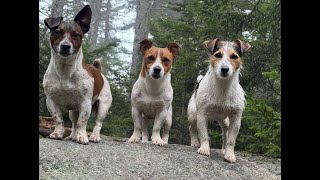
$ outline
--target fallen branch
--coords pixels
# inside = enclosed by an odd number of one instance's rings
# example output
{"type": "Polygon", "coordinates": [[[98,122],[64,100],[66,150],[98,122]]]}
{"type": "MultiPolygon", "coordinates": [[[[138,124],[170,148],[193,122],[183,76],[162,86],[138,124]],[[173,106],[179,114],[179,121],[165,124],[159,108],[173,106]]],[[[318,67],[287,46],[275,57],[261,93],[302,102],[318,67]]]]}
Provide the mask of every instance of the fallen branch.
{"type": "MultiPolygon", "coordinates": [[[[49,136],[54,130],[55,124],[54,126],[54,121],[52,117],[39,116],[39,134],[45,137],[49,136]]],[[[63,137],[65,138],[71,134],[71,128],[67,127],[65,127],[65,132],[63,137]]],[[[91,134],[91,132],[87,131],[88,136],[92,135],[91,134]]]]}

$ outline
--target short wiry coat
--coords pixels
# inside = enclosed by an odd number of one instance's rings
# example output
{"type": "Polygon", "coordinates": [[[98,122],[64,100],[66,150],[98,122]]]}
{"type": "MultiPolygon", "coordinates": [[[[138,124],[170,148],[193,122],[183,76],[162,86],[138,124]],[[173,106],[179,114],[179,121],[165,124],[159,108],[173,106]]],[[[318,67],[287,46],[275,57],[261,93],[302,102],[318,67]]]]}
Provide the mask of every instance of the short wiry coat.
{"type": "Polygon", "coordinates": [[[205,46],[210,52],[210,64],[209,69],[203,79],[199,79],[198,89],[193,94],[188,105],[188,119],[190,126],[191,146],[198,147],[200,146],[198,153],[208,156],[210,155],[209,139],[207,125],[207,120],[214,120],[218,122],[222,129],[223,135],[223,140],[222,153],[225,154],[224,159],[229,162],[235,162],[236,158],[234,154],[234,149],[236,138],[240,128],[242,112],[245,106],[245,94],[239,82],[239,76],[242,63],[241,57],[243,53],[249,49],[250,45],[239,40],[231,42],[225,41],[220,41],[218,38],[206,41],[205,46]]]}

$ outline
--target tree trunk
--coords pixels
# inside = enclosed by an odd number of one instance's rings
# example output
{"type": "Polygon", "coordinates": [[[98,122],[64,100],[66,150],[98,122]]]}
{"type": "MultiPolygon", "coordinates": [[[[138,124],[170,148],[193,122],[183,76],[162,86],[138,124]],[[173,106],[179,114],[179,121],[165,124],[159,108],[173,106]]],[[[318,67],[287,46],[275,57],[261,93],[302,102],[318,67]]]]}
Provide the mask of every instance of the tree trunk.
{"type": "Polygon", "coordinates": [[[130,81],[131,87],[132,87],[139,74],[140,67],[142,62],[141,61],[142,57],[139,50],[139,42],[146,38],[148,38],[148,30],[146,22],[147,17],[151,4],[152,6],[152,1],[146,0],[137,0],[136,3],[136,18],[134,28],[134,32],[135,30],[133,45],[132,62],[130,72],[130,81]]]}
{"type": "Polygon", "coordinates": [[[56,17],[63,16],[63,7],[66,3],[66,0],[54,0],[52,1],[51,10],[51,16],[49,17],[56,17]]]}
{"type": "Polygon", "coordinates": [[[165,16],[169,17],[172,19],[176,19],[180,17],[181,13],[173,10],[168,7],[173,6],[175,6],[175,4],[184,4],[185,2],[185,0],[176,0],[173,2],[169,0],[154,0],[154,4],[153,2],[151,9],[150,7],[150,11],[152,11],[152,14],[149,15],[153,17],[165,16]]]}
{"type": "Polygon", "coordinates": [[[84,0],[74,0],[71,2],[72,12],[73,10],[72,14],[73,12],[72,17],[73,19],[77,14],[77,13],[81,12],[80,11],[84,6],[85,5],[81,2],[84,0]]]}
{"type": "Polygon", "coordinates": [[[89,41],[90,45],[90,49],[92,50],[96,48],[97,44],[99,25],[101,21],[102,17],[101,19],[101,12],[102,0],[96,0],[91,2],[92,14],[91,25],[90,30],[88,36],[89,41]]]}
{"type": "Polygon", "coordinates": [[[110,35],[109,33],[111,29],[110,18],[111,10],[112,12],[111,0],[108,0],[106,5],[107,11],[106,9],[105,25],[105,42],[109,42],[110,40],[110,35]]]}

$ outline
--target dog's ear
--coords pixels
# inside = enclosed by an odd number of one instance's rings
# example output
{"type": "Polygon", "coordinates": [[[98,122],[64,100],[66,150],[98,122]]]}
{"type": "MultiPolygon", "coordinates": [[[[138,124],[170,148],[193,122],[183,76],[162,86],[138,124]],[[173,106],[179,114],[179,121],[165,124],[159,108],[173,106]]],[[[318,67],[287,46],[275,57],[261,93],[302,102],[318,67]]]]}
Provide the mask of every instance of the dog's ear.
{"type": "Polygon", "coordinates": [[[238,54],[240,55],[238,56],[242,56],[243,53],[247,51],[247,50],[251,48],[251,45],[242,41],[238,39],[236,40],[235,41],[235,42],[238,46],[239,50],[238,54]]]}
{"type": "Polygon", "coordinates": [[[63,17],[58,17],[54,18],[46,18],[44,21],[45,24],[50,30],[58,27],[63,19],[63,17]]]}
{"type": "Polygon", "coordinates": [[[204,47],[209,50],[212,55],[215,51],[218,43],[220,41],[219,38],[215,38],[212,40],[208,40],[203,43],[204,47]]]}
{"type": "Polygon", "coordinates": [[[153,44],[150,40],[146,39],[145,39],[141,41],[140,44],[140,50],[144,55],[146,51],[151,48],[153,44]]]}
{"type": "Polygon", "coordinates": [[[82,30],[83,34],[84,34],[89,31],[90,27],[91,20],[92,14],[92,13],[91,9],[89,5],[86,5],[76,16],[74,19],[74,22],[78,23],[80,26],[82,30]]]}
{"type": "Polygon", "coordinates": [[[167,47],[168,49],[171,53],[172,53],[174,58],[176,58],[178,55],[180,51],[180,46],[176,43],[170,43],[170,45],[169,43],[167,47]]]}

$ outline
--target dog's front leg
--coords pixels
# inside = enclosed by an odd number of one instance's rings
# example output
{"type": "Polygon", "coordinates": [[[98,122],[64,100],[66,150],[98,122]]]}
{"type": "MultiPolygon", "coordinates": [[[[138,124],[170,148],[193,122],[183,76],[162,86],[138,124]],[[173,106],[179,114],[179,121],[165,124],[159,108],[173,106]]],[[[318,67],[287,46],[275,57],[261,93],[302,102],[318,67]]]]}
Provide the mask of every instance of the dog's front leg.
{"type": "Polygon", "coordinates": [[[142,114],[142,126],[141,124],[142,130],[142,143],[147,143],[149,138],[148,132],[148,128],[150,120],[145,116],[142,114]]]}
{"type": "Polygon", "coordinates": [[[221,128],[222,132],[222,139],[223,143],[222,144],[222,148],[221,150],[222,154],[225,154],[226,144],[228,132],[229,123],[229,119],[228,117],[224,119],[219,121],[218,122],[221,128]]]}
{"type": "Polygon", "coordinates": [[[200,144],[198,138],[197,121],[197,116],[196,105],[195,98],[192,98],[188,106],[188,117],[189,129],[191,140],[191,144],[189,144],[193,147],[199,148],[200,146],[200,144]]]}
{"type": "Polygon", "coordinates": [[[200,147],[197,152],[200,154],[207,156],[210,156],[210,151],[209,140],[207,124],[207,118],[204,112],[199,111],[198,113],[197,111],[197,126],[200,143],[200,147]]]}
{"type": "Polygon", "coordinates": [[[162,139],[166,145],[167,143],[168,145],[169,134],[170,128],[171,130],[172,120],[172,105],[170,105],[166,118],[163,124],[163,128],[162,139]]]}
{"type": "Polygon", "coordinates": [[[69,117],[72,123],[72,128],[71,128],[72,130],[70,135],[64,139],[69,140],[75,140],[76,127],[79,116],[79,111],[71,110],[69,110],[69,117]]]}
{"type": "Polygon", "coordinates": [[[80,105],[79,116],[78,121],[76,127],[76,131],[75,138],[76,142],[83,144],[85,144],[85,145],[89,143],[88,138],[88,136],[86,130],[87,122],[90,116],[92,106],[90,101],[85,101],[80,105]]]}
{"type": "Polygon", "coordinates": [[[141,129],[142,117],[142,113],[140,112],[139,111],[136,107],[132,107],[132,116],[134,124],[134,131],[131,137],[128,141],[130,143],[136,143],[140,141],[141,137],[141,129]]]}
{"type": "Polygon", "coordinates": [[[153,127],[151,139],[153,144],[161,146],[165,145],[165,142],[161,139],[160,135],[160,131],[163,124],[166,119],[168,111],[167,110],[163,110],[155,116],[154,126],[153,127]]]}
{"type": "Polygon", "coordinates": [[[49,138],[56,139],[62,139],[65,131],[64,127],[64,123],[62,117],[63,117],[62,114],[60,107],[56,105],[54,101],[51,98],[47,97],[46,102],[48,109],[54,120],[55,124],[55,128],[53,132],[49,135],[49,138]]]}
{"type": "Polygon", "coordinates": [[[224,160],[228,162],[232,163],[236,161],[236,157],[234,153],[235,142],[241,125],[241,118],[242,112],[238,112],[240,113],[233,114],[229,116],[229,126],[225,150],[224,160]]]}

